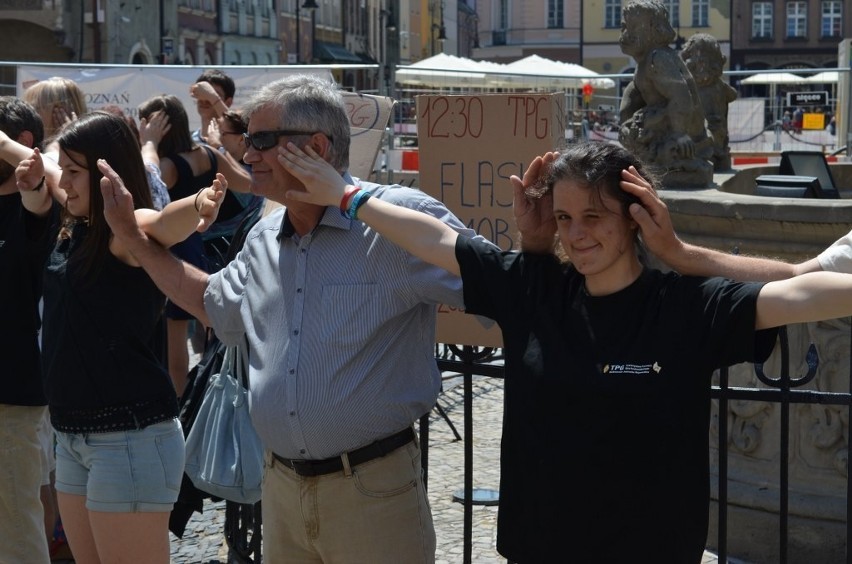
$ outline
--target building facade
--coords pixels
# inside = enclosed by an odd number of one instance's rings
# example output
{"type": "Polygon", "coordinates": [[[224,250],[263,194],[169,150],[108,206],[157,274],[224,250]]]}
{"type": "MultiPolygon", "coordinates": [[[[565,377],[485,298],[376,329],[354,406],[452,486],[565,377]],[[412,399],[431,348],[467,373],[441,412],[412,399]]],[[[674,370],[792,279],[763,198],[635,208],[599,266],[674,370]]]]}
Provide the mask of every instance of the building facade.
{"type": "MultiPolygon", "coordinates": [[[[628,3],[620,0],[584,0],[583,5],[583,36],[582,65],[601,74],[632,73],[636,62],[622,53],[619,43],[622,7],[628,3]]],[[[670,21],[677,34],[673,47],[679,47],[694,33],[706,33],[716,38],[724,54],[730,59],[731,42],[730,37],[730,11],[732,2],[715,0],[660,0],[669,12],[670,21]]]]}
{"type": "Polygon", "coordinates": [[[849,1],[841,0],[801,0],[797,1],[777,0],[754,0],[750,2],[734,2],[732,25],[732,46],[730,64],[732,70],[798,69],[837,67],[838,44],[852,29],[849,1]]]}
{"type": "Polygon", "coordinates": [[[500,0],[479,0],[475,6],[478,22],[478,48],[473,49],[473,57],[506,64],[533,54],[558,61],[582,63],[583,23],[583,0],[532,0],[526,1],[500,0]]]}

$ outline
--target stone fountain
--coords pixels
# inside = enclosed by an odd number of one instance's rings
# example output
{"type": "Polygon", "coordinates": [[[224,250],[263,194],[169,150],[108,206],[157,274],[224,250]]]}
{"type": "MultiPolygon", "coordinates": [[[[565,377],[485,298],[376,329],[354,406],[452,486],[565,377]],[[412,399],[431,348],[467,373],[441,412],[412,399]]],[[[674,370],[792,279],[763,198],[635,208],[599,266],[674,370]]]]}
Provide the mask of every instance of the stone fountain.
{"type": "MultiPolygon", "coordinates": [[[[756,176],[778,173],[778,166],[757,166],[726,174],[716,174],[714,187],[697,190],[666,189],[660,193],[670,212],[675,229],[685,241],[733,253],[767,256],[798,263],[813,257],[852,228],[852,190],[841,190],[841,200],[778,198],[754,195],[756,176]]],[[[790,418],[789,496],[789,554],[791,562],[837,562],[845,560],[848,456],[848,408],[828,405],[793,405],[790,418]]],[[[780,503],[779,477],[781,404],[751,401],[729,401],[726,414],[728,426],[728,522],[727,545],[729,555],[750,562],[776,562],[780,560],[778,518],[780,503]]],[[[817,377],[804,388],[830,392],[849,392],[851,322],[844,320],[788,326],[791,378],[806,374],[805,354],[813,342],[819,357],[817,377]]],[[[756,377],[753,364],[730,367],[729,386],[765,388],[756,377]]],[[[711,431],[711,473],[714,500],[718,498],[718,484],[712,476],[718,476],[718,405],[715,401],[711,431]]],[[[852,186],[852,164],[832,165],[832,173],[839,186],[852,186]]],[[[780,375],[781,349],[777,348],[763,369],[771,378],[780,375]]],[[[708,547],[717,546],[716,503],[712,504],[708,547]]]]}

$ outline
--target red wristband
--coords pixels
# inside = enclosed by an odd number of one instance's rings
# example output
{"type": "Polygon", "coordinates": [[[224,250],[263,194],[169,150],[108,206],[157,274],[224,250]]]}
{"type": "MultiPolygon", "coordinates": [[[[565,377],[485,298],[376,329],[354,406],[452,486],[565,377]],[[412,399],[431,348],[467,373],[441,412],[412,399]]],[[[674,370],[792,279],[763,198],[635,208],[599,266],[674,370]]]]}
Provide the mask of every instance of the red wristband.
{"type": "Polygon", "coordinates": [[[362,189],[353,186],[346,190],[346,191],[341,199],[340,206],[340,210],[342,214],[346,212],[352,199],[355,194],[362,189]]]}

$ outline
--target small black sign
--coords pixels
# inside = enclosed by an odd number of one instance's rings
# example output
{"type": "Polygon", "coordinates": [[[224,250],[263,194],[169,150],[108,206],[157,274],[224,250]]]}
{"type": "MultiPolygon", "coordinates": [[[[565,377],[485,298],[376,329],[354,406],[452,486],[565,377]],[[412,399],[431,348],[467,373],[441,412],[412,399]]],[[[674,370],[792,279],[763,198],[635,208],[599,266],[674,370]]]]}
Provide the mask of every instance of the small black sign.
{"type": "Polygon", "coordinates": [[[787,105],[804,106],[824,106],[828,105],[828,92],[824,91],[819,91],[817,92],[791,92],[787,94],[787,105]]]}

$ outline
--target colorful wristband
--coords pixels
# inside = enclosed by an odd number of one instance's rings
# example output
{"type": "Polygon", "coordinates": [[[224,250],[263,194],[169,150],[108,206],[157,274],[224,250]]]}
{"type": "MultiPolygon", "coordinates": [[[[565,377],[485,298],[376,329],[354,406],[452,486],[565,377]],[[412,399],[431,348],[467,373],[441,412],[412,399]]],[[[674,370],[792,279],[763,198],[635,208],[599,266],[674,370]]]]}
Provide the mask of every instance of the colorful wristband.
{"type": "Polygon", "coordinates": [[[344,217],[351,219],[355,219],[354,215],[360,199],[367,193],[363,191],[360,191],[350,198],[349,204],[347,210],[344,214],[344,217]]]}
{"type": "Polygon", "coordinates": [[[355,194],[361,190],[360,188],[356,187],[352,187],[346,191],[341,199],[339,207],[341,213],[345,218],[347,210],[352,198],[355,194]]]}
{"type": "Polygon", "coordinates": [[[360,192],[358,196],[357,200],[353,202],[351,206],[350,205],[351,210],[349,214],[353,220],[357,220],[358,211],[366,202],[370,198],[370,194],[367,192],[360,192]]]}

